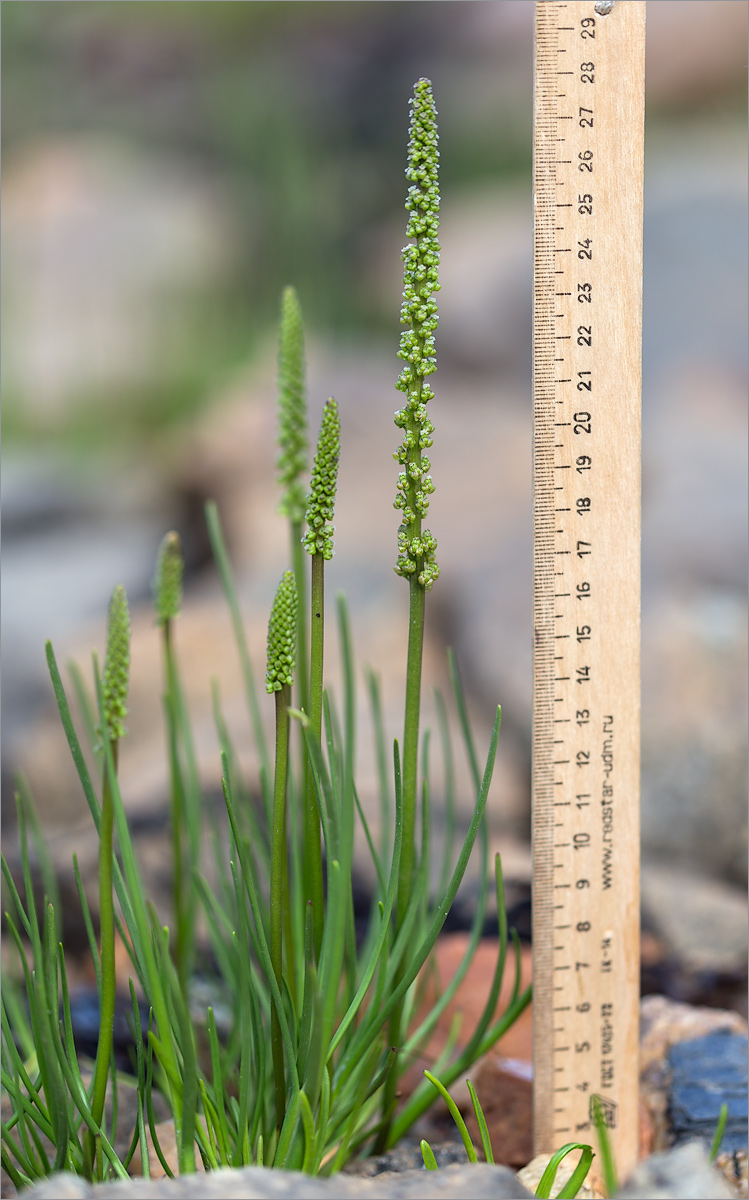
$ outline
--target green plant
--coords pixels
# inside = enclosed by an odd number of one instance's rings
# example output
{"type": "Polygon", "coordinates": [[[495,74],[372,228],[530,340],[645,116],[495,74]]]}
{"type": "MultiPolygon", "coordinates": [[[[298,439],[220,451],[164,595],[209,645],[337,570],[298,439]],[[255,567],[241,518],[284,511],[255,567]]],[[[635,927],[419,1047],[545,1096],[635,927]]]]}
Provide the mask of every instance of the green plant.
{"type": "MultiPolygon", "coordinates": [[[[451,694],[476,796],[473,814],[460,850],[443,861],[439,892],[431,894],[430,815],[433,789],[428,731],[420,732],[421,672],[425,595],[438,576],[433,535],[421,525],[433,488],[425,455],[434,433],[426,412],[434,363],[438,250],[437,132],[431,84],[420,79],[414,92],[409,149],[408,233],[400,357],[406,362],[397,385],[407,396],[395,422],[403,431],[397,506],[402,513],[397,571],[409,579],[410,602],[403,744],[393,742],[391,772],[377,677],[370,671],[368,685],[384,833],[375,847],[356,783],[356,669],[345,600],[337,598],[337,620],[342,670],[339,704],[323,683],[324,563],[330,558],[340,436],[337,405],[326,402],[308,493],[302,483],[307,461],[302,313],[292,288],[283,292],[279,358],[280,480],[293,550],[270,611],[266,688],[275,703],[275,753],[266,744],[262,710],[216,505],[207,505],[206,518],[214,556],[232,619],[259,766],[256,787],[244,780],[215,685],[213,696],[228,833],[215,824],[207,849],[194,742],[174,637],[181,601],[182,556],[177,534],[168,534],[161,546],[154,591],[164,654],[164,693],[174,861],[173,936],[145,897],[117,779],[117,743],[122,734],[125,595],[116,588],[103,680],[94,659],[93,700],[77,670],[71,674],[87,740],[94,745],[99,784],[92,779],[52,647],[46,652],[62,724],[100,840],[100,951],[80,878],[79,887],[100,993],[102,1032],[93,1078],[86,1079],[76,1055],[53,879],[41,918],[35,908],[27,829],[36,837],[31,799],[19,785],[19,821],[24,869],[20,892],[5,862],[10,931],[22,957],[23,989],[8,988],[3,999],[3,1086],[11,1099],[12,1117],[2,1127],[2,1164],[19,1187],[61,1165],[97,1178],[123,1174],[138,1146],[145,1164],[147,1129],[161,1155],[153,1119],[153,1089],[167,1097],[174,1114],[179,1172],[195,1171],[197,1152],[206,1168],[254,1163],[332,1174],[351,1156],[394,1144],[432,1101],[428,1080],[396,1111],[399,1081],[463,981],[481,934],[490,892],[485,810],[501,724],[497,708],[483,771],[479,765],[457,668],[450,657],[451,694]],[[115,926],[131,960],[138,1116],[125,1158],[115,1153],[118,1077],[113,1065],[108,1027],[114,992],[113,938],[115,926]],[[470,940],[455,977],[425,1012],[427,966],[477,840],[480,848],[479,892],[470,940]],[[197,1017],[190,1007],[196,941],[200,933],[216,971],[215,987],[234,998],[235,1022],[220,1032],[212,1007],[197,1017]],[[376,882],[366,932],[357,941],[352,888],[356,815],[369,849],[376,882]],[[134,983],[150,1010],[148,1029],[142,1033],[134,983]],[[202,865],[206,852],[214,858],[213,885],[202,865]],[[21,932],[30,940],[32,965],[26,966],[21,932]]],[[[456,1049],[457,1030],[434,1069],[448,1085],[494,1044],[529,1003],[530,989],[521,990],[519,939],[507,929],[501,863],[495,859],[495,883],[500,932],[496,970],[483,1014],[465,1045],[456,1049]],[[514,945],[515,980],[509,1004],[494,1018],[511,941],[514,945]]],[[[454,755],[447,703],[437,696],[448,828],[454,828],[454,755]]]]}
{"type": "MultiPolygon", "coordinates": [[[[550,1195],[559,1168],[565,1156],[580,1149],[580,1157],[572,1173],[557,1193],[561,1200],[574,1200],[590,1169],[594,1155],[591,1147],[583,1143],[567,1143],[558,1149],[551,1157],[536,1188],[535,1196],[546,1200],[550,1195]]],[[[478,1155],[460,1111],[444,1084],[431,1072],[425,1071],[426,1077],[443,1099],[459,1131],[470,1162],[478,1163],[478,1155]]],[[[489,1164],[495,1161],[484,1113],[472,1083],[466,1080],[472,1105],[479,1129],[484,1157],[489,1164]]],[[[429,1170],[437,1169],[436,1159],[430,1145],[425,1139],[420,1142],[425,1168],[429,1170]]]]}

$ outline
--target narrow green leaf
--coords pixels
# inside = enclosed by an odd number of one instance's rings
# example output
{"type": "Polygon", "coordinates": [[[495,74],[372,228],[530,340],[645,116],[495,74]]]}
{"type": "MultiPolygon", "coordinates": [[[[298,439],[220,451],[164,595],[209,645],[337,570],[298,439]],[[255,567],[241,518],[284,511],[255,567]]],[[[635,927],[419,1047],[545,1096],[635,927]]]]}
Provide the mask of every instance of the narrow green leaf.
{"type": "Polygon", "coordinates": [[[572,1200],[577,1194],[590,1168],[594,1155],[592,1148],[588,1144],[578,1143],[567,1143],[557,1150],[544,1171],[536,1189],[535,1196],[543,1200],[548,1200],[560,1164],[567,1155],[576,1150],[581,1150],[581,1155],[575,1170],[558,1194],[560,1200],[572,1200]]]}
{"type": "Polygon", "coordinates": [[[445,1087],[431,1072],[425,1070],[424,1075],[435,1087],[446,1104],[462,1138],[470,1162],[474,1163],[478,1162],[478,1157],[463,1119],[454,1101],[445,1087]]]}
{"type": "Polygon", "coordinates": [[[467,1080],[467,1085],[476,1118],[479,1128],[485,1158],[487,1163],[494,1164],[494,1159],[486,1121],[483,1110],[471,1081],[467,1080]]]}
{"type": "Polygon", "coordinates": [[[437,1170],[438,1166],[433,1152],[428,1142],[422,1139],[420,1145],[425,1169],[430,1170],[437,1170]]]}

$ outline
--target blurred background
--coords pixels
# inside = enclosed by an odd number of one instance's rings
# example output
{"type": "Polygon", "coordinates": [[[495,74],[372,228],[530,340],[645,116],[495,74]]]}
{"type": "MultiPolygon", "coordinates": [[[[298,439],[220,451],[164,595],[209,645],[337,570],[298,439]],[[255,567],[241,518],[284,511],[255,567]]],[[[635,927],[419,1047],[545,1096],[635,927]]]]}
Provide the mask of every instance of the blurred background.
{"type": "MultiPolygon", "coordinates": [[[[61,663],[102,647],[107,600],[115,583],[126,584],[134,613],[133,703],[122,769],[134,818],[166,809],[156,643],[148,601],[156,549],[167,528],[181,530],[189,569],[180,640],[207,780],[219,778],[209,707],[209,677],[220,674],[229,716],[242,709],[228,629],[209,559],[201,509],[207,496],[218,500],[232,548],[258,669],[262,673],[266,615],[288,549],[274,484],[275,327],[281,287],[296,284],[307,321],[312,431],[328,394],[339,399],[344,427],[336,551],[328,585],[349,595],[360,655],[381,670],[391,732],[399,732],[406,586],[395,577],[395,411],[408,98],[419,75],[432,78],[440,116],[443,250],[431,524],[440,541],[441,580],[429,599],[428,678],[442,680],[444,645],[456,646],[479,724],[502,701],[503,739],[492,810],[494,832],[520,880],[528,878],[531,680],[531,179],[533,3],[529,0],[184,3],[15,0],[2,5],[3,772],[5,821],[13,825],[12,774],[26,769],[49,832],[80,847],[88,821],[51,704],[42,643],[52,637],[61,663]]],[[[742,0],[648,0],[643,397],[643,803],[644,903],[650,924],[675,954],[697,954],[696,972],[745,970],[746,776],[747,4],[742,0]]]]}

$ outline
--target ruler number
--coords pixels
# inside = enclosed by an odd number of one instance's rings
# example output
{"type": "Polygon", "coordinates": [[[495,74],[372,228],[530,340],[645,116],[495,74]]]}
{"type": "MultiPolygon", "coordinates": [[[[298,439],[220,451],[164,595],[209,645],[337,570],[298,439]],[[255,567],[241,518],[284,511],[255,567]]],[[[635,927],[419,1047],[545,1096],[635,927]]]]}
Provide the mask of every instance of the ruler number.
{"type": "Polygon", "coordinates": [[[586,345],[590,347],[592,344],[592,326],[586,326],[582,325],[577,328],[577,344],[580,346],[586,345]]]}
{"type": "Polygon", "coordinates": [[[586,390],[590,393],[592,390],[592,380],[584,380],[583,377],[592,375],[590,371],[578,371],[577,373],[579,381],[577,384],[577,390],[586,390]]]}
{"type": "Polygon", "coordinates": [[[595,39],[595,18],[587,17],[581,20],[581,39],[595,39]]]}
{"type": "Polygon", "coordinates": [[[595,64],[592,62],[585,62],[580,64],[581,76],[581,83],[587,83],[594,84],[594,76],[595,64]]]}
{"type": "Polygon", "coordinates": [[[582,195],[578,195],[578,210],[579,214],[583,215],[587,214],[592,216],[592,208],[593,198],[591,194],[586,194],[582,195]]]}
{"type": "Polygon", "coordinates": [[[579,598],[581,599],[589,595],[591,590],[589,582],[585,581],[576,585],[576,590],[579,598]]]}
{"type": "Polygon", "coordinates": [[[579,126],[582,128],[593,128],[593,109],[589,109],[581,106],[578,111],[579,119],[579,126]],[[583,116],[584,112],[590,114],[588,117],[583,116]]]}
{"type": "Polygon", "coordinates": [[[591,547],[592,543],[578,539],[576,549],[577,557],[581,559],[587,555],[592,553],[591,549],[584,550],[580,547],[591,547]]]}
{"type": "Polygon", "coordinates": [[[585,283],[578,283],[577,286],[578,294],[577,298],[578,302],[586,302],[591,303],[592,295],[592,285],[587,282],[585,283]]]}
{"type": "Polygon", "coordinates": [[[591,627],[588,625],[576,626],[576,639],[580,644],[585,640],[590,640],[591,634],[591,627]]]}
{"type": "Polygon", "coordinates": [[[586,455],[581,455],[576,458],[576,472],[582,474],[583,471],[591,469],[592,460],[590,456],[586,455]]]}
{"type": "Polygon", "coordinates": [[[578,250],[578,259],[583,259],[592,260],[592,249],[591,245],[592,239],[587,238],[582,241],[578,241],[578,246],[582,248],[578,250]]]}
{"type": "Polygon", "coordinates": [[[575,434],[591,433],[591,415],[587,412],[580,411],[575,413],[573,418],[575,423],[573,427],[575,434]]]}
{"type": "Polygon", "coordinates": [[[590,511],[591,505],[590,497],[578,497],[576,500],[576,507],[579,515],[582,515],[590,511]]]}
{"type": "Polygon", "coordinates": [[[580,726],[589,723],[589,709],[583,709],[581,710],[576,710],[576,723],[580,726]]]}
{"type": "Polygon", "coordinates": [[[586,150],[578,153],[578,157],[580,160],[578,167],[578,171],[587,171],[591,173],[593,172],[593,152],[590,150],[586,150]]]}

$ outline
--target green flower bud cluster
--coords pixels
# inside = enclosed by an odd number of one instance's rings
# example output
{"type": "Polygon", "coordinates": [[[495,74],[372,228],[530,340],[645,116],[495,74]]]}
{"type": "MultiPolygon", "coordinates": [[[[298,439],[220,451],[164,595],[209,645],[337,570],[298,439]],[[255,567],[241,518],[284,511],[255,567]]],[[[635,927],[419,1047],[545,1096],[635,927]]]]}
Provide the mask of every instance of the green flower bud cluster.
{"type": "Polygon", "coordinates": [[[307,471],[308,454],[303,319],[298,298],[294,287],[286,287],[282,293],[278,357],[279,419],[279,439],[280,453],[277,460],[278,480],[283,492],[278,511],[292,521],[300,522],[304,516],[306,489],[300,477],[307,471]]]}
{"type": "Polygon", "coordinates": [[[268,629],[267,654],[266,691],[270,694],[280,691],[285,685],[292,686],[295,667],[296,643],[297,601],[297,592],[294,573],[286,569],[278,586],[271,611],[268,629]]]}
{"type": "Polygon", "coordinates": [[[153,584],[154,600],[158,626],[163,626],[178,615],[181,606],[184,563],[180,538],[177,532],[173,531],[166,534],[159,549],[156,572],[153,584]]]}
{"type": "Polygon", "coordinates": [[[411,104],[411,119],[406,176],[410,183],[406,204],[409,215],[406,236],[416,239],[404,248],[402,255],[405,266],[401,323],[408,327],[401,336],[398,356],[406,363],[395,386],[407,394],[407,403],[395,415],[395,425],[404,431],[403,441],[393,456],[402,467],[397,482],[398,494],[393,505],[403,513],[398,533],[398,558],[394,571],[401,576],[416,576],[421,586],[428,590],[439,575],[439,568],[435,560],[436,540],[428,530],[422,531],[421,523],[429,507],[429,497],[435,489],[430,475],[431,463],[421,452],[432,446],[434,428],[427,416],[426,404],[434,395],[426,380],[436,369],[434,332],[438,322],[435,294],[439,289],[438,274],[440,251],[437,237],[439,218],[438,162],[436,112],[430,81],[423,78],[416,83],[411,104]]]}
{"type": "Polygon", "coordinates": [[[312,471],[310,490],[307,501],[306,520],[309,528],[302,541],[309,554],[320,553],[327,560],[332,559],[334,527],[331,522],[333,518],[340,451],[340,421],[336,401],[330,397],[324,407],[319,438],[312,471]]]}
{"type": "Polygon", "coordinates": [[[130,661],[130,620],[126,593],[123,585],[116,585],[110,601],[108,616],[106,651],[102,682],[103,714],[110,740],[114,742],[125,736],[124,719],[127,715],[127,701],[130,661]]]}

